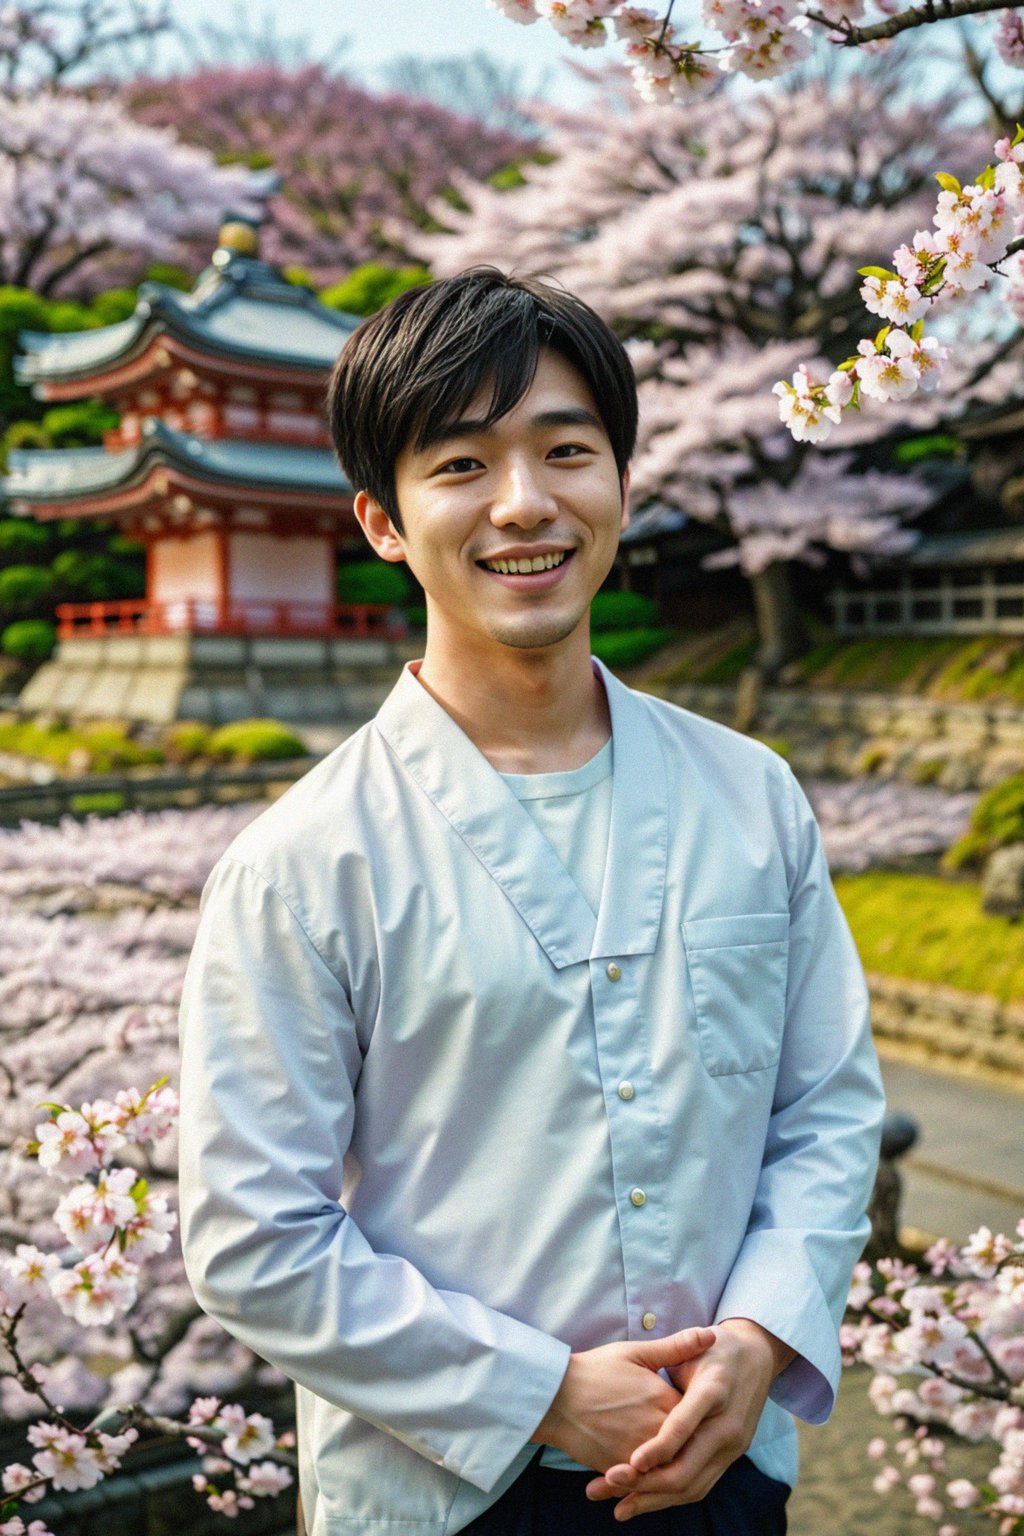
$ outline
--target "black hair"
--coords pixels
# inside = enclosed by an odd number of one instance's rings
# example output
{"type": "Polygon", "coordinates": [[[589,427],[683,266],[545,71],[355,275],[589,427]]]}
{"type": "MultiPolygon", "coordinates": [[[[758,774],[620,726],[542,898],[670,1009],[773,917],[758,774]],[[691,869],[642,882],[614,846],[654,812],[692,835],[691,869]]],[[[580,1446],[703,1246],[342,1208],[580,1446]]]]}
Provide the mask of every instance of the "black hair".
{"type": "Polygon", "coordinates": [[[386,513],[399,533],[403,532],[395,488],[395,463],[408,442],[421,449],[447,424],[457,421],[478,392],[490,381],[491,395],[484,423],[489,426],[513,408],[531,386],[541,347],[551,348],[575,367],[587,384],[612,447],[621,481],[635,446],[637,423],[636,383],[629,357],[620,341],[595,311],[574,295],[539,279],[512,277],[492,267],[478,266],[431,285],[407,291],[358,326],[346,343],[331,376],[327,397],[331,434],[341,466],[354,490],[364,490],[386,513]]]}

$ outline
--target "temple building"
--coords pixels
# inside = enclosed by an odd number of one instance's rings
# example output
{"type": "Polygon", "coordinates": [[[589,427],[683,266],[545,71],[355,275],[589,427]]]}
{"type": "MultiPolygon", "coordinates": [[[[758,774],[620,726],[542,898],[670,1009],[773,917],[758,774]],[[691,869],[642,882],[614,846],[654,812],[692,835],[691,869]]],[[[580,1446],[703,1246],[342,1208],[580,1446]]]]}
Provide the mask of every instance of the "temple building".
{"type": "Polygon", "coordinates": [[[40,520],[97,518],[146,546],[146,599],[59,605],[57,652],[32,676],[19,701],[26,710],[157,721],[192,718],[220,721],[268,714],[298,722],[365,714],[367,682],[392,677],[402,615],[382,608],[337,604],[335,571],[338,546],[364,547],[348,487],[330,447],[324,412],[326,376],[359,318],[332,310],[258,258],[257,233],[250,224],[238,220],[223,226],[212,262],[187,295],[159,284],[144,283],[131,318],[93,331],[21,335],[20,377],[47,403],[99,398],[118,410],[120,421],[101,447],[12,453],[5,489],[13,510],[40,520]]]}

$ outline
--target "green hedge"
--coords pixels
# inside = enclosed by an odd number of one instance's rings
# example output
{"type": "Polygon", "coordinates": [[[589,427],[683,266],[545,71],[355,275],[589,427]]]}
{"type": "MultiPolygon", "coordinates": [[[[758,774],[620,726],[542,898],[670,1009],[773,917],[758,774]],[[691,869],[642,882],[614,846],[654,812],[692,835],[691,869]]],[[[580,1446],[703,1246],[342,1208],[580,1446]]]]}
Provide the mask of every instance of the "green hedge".
{"type": "Polygon", "coordinates": [[[976,803],[967,832],[946,852],[942,865],[948,869],[979,867],[996,848],[1024,840],[1024,773],[1011,776],[985,792],[976,803]]]}
{"type": "Polygon", "coordinates": [[[396,268],[371,261],[355,268],[343,282],[320,293],[320,301],[333,309],[366,317],[382,309],[396,297],[407,290],[428,285],[434,280],[426,267],[413,265],[396,268]]]}
{"type": "Polygon", "coordinates": [[[651,599],[636,593],[608,591],[596,593],[591,605],[591,628],[594,633],[654,629],[660,626],[660,612],[656,603],[651,599]]]}
{"type": "Polygon", "coordinates": [[[18,518],[0,519],[0,564],[4,565],[33,562],[36,558],[48,559],[50,546],[50,537],[47,529],[34,522],[18,518]]]}
{"type": "Polygon", "coordinates": [[[613,631],[594,634],[591,640],[592,653],[611,668],[626,668],[636,665],[669,641],[674,633],[670,629],[653,627],[613,631]]]}
{"type": "Polygon", "coordinates": [[[349,563],[339,568],[337,576],[337,593],[339,602],[359,604],[403,605],[410,595],[409,579],[403,565],[389,563],[379,559],[349,563]]]}
{"type": "Polygon", "coordinates": [[[56,628],[51,622],[41,619],[30,619],[13,622],[0,633],[0,651],[9,656],[32,661],[44,661],[52,654],[56,643],[56,628]]]}
{"type": "Polygon", "coordinates": [[[46,600],[52,591],[54,578],[51,571],[43,567],[22,564],[10,566],[0,572],[0,610],[16,611],[29,609],[46,600]]]}
{"type": "Polygon", "coordinates": [[[209,738],[207,749],[211,755],[237,762],[250,762],[255,760],[292,759],[307,756],[307,750],[301,740],[285,726],[272,719],[248,719],[229,723],[217,729],[209,738]]]}

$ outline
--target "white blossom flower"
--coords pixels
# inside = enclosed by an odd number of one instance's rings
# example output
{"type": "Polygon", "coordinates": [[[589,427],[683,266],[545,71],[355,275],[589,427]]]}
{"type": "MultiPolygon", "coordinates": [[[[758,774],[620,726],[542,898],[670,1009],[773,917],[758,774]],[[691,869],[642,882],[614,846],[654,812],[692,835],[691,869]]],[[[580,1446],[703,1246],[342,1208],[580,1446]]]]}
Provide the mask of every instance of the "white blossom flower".
{"type": "Polygon", "coordinates": [[[926,313],[931,305],[931,300],[921,295],[920,291],[915,285],[900,278],[880,278],[869,275],[860,289],[861,295],[869,311],[896,324],[912,324],[926,313]]]}
{"type": "Polygon", "coordinates": [[[532,0],[487,0],[491,7],[509,19],[522,24],[528,24],[538,20],[538,14],[532,0]]]}
{"type": "Polygon", "coordinates": [[[135,1169],[125,1168],[101,1169],[94,1184],[86,1182],[76,1186],[61,1199],[55,1211],[55,1221],[67,1238],[85,1253],[104,1247],[110,1240],[116,1228],[125,1226],[137,1215],[136,1202],[130,1192],[139,1177],[135,1169]]]}
{"type": "Polygon", "coordinates": [[[265,1461],[260,1463],[250,1464],[246,1473],[237,1475],[236,1484],[241,1491],[260,1497],[270,1497],[275,1496],[291,1486],[293,1482],[292,1474],[287,1467],[270,1461],[265,1461]]]}
{"type": "Polygon", "coordinates": [[[105,1255],[97,1252],[88,1255],[72,1268],[62,1270],[51,1278],[51,1293],[63,1312],[82,1326],[98,1326],[110,1323],[118,1313],[128,1310],[136,1298],[138,1266],[116,1253],[105,1255]]]}
{"type": "Polygon", "coordinates": [[[873,342],[865,340],[857,346],[861,357],[856,365],[856,372],[861,382],[862,393],[870,398],[883,402],[907,398],[916,391],[920,375],[914,357],[915,345],[905,331],[892,330],[886,339],[884,351],[877,351],[873,342]]]}
{"type": "Polygon", "coordinates": [[[88,1122],[77,1112],[66,1108],[54,1118],[36,1126],[36,1138],[40,1144],[38,1155],[40,1166],[67,1179],[74,1178],[100,1167],[100,1159],[91,1137],[88,1122]]]}
{"type": "Polygon", "coordinates": [[[221,1409],[218,1422],[229,1430],[221,1444],[222,1453],[232,1460],[245,1464],[273,1449],[275,1441],[273,1425],[271,1420],[257,1413],[246,1415],[240,1405],[232,1404],[221,1409]]]}
{"type": "Polygon", "coordinates": [[[38,1423],[30,1427],[27,1433],[31,1444],[43,1447],[32,1458],[40,1474],[49,1478],[55,1488],[68,1491],[89,1488],[98,1483],[104,1474],[97,1451],[88,1444],[85,1436],[68,1430],[60,1426],[38,1423]]]}
{"type": "Polygon", "coordinates": [[[995,1234],[986,1226],[982,1226],[971,1234],[962,1251],[963,1257],[970,1266],[971,1273],[986,1279],[994,1277],[999,1264],[1014,1252],[1014,1244],[1004,1234],[995,1234]]]}
{"type": "Polygon", "coordinates": [[[18,1305],[31,1300],[39,1300],[49,1296],[51,1278],[60,1268],[60,1261],[57,1255],[43,1252],[32,1244],[21,1243],[16,1246],[14,1255],[7,1255],[0,1263],[0,1275],[8,1302],[18,1305]]]}

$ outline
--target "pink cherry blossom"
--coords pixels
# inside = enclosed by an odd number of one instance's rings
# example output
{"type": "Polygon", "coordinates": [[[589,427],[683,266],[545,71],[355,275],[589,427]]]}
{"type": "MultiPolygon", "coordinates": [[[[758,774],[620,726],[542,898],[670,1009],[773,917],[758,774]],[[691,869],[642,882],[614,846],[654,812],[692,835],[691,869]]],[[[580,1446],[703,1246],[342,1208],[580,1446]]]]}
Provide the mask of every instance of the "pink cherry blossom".
{"type": "Polygon", "coordinates": [[[1000,12],[999,21],[995,39],[995,47],[1004,63],[1014,68],[1024,69],[1024,17],[1020,9],[1007,9],[1000,12]]]}
{"type": "Polygon", "coordinates": [[[83,1327],[100,1326],[111,1322],[118,1313],[127,1310],[134,1302],[137,1292],[138,1266],[117,1254],[104,1255],[92,1252],[71,1268],[60,1271],[51,1278],[51,1293],[63,1312],[83,1327]]]}
{"type": "Polygon", "coordinates": [[[272,1422],[264,1416],[257,1413],[246,1414],[238,1404],[222,1408],[219,1417],[220,1423],[229,1430],[222,1443],[223,1454],[232,1460],[245,1464],[273,1449],[275,1439],[272,1422]]]}
{"type": "Polygon", "coordinates": [[[15,1306],[31,1300],[39,1300],[49,1295],[50,1279],[61,1268],[57,1255],[45,1253],[32,1244],[18,1243],[13,1254],[0,1259],[0,1275],[8,1301],[15,1306]]]}
{"type": "Polygon", "coordinates": [[[66,1109],[57,1114],[53,1119],[36,1126],[36,1137],[40,1144],[38,1155],[40,1166],[69,1180],[99,1167],[100,1161],[88,1123],[79,1112],[66,1109]]]}
{"type": "Polygon", "coordinates": [[[241,1491],[260,1497],[270,1497],[275,1496],[292,1485],[294,1480],[288,1468],[274,1462],[266,1461],[261,1463],[250,1464],[246,1473],[236,1478],[236,1484],[241,1491]]]}
{"type": "Polygon", "coordinates": [[[856,372],[861,384],[863,394],[881,402],[906,399],[917,390],[920,375],[914,357],[915,347],[909,336],[904,331],[894,330],[888,334],[883,350],[878,351],[873,342],[863,341],[857,346],[861,357],[856,366],[856,372]]]}
{"type": "Polygon", "coordinates": [[[57,1426],[40,1423],[31,1426],[28,1431],[28,1438],[32,1444],[43,1447],[33,1456],[33,1462],[40,1474],[50,1479],[55,1488],[68,1491],[93,1487],[104,1476],[97,1451],[89,1445],[85,1436],[57,1426]]]}

